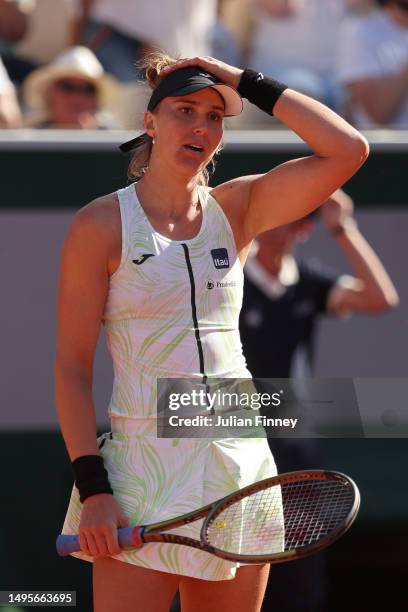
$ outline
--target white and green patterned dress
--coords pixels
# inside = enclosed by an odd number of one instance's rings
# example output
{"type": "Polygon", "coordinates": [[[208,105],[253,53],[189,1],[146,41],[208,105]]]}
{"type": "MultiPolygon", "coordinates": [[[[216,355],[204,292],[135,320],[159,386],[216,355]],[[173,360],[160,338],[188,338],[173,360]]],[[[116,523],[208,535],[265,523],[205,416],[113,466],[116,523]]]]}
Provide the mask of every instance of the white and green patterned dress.
{"type": "MultiPolygon", "coordinates": [[[[193,239],[178,241],[164,237],[153,229],[140,204],[133,184],[118,191],[122,228],[122,254],[119,269],[111,276],[103,320],[108,346],[113,360],[114,380],[109,409],[112,432],[99,437],[100,448],[115,496],[128,516],[131,525],[156,522],[194,510],[250,483],[277,474],[266,438],[190,439],[170,439],[156,437],[156,377],[202,377],[250,378],[242,352],[238,328],[243,289],[243,270],[237,255],[233,234],[226,216],[207,188],[198,187],[203,216],[200,231],[193,239]],[[220,254],[223,262],[215,261],[220,254]]],[[[123,552],[113,558],[147,568],[209,580],[232,579],[239,564],[225,561],[200,550],[173,544],[150,543],[140,549],[123,552]]],[[[63,529],[64,534],[77,533],[82,505],[74,485],[63,529]]],[[[177,528],[174,532],[197,538],[201,522],[177,528]]],[[[77,558],[93,561],[83,553],[73,553],[77,558]]]]}

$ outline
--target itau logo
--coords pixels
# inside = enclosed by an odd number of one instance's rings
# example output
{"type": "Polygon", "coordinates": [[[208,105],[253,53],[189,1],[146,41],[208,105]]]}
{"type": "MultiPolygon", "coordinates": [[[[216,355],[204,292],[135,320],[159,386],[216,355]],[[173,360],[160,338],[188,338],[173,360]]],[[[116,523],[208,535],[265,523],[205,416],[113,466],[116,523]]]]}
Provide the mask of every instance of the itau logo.
{"type": "Polygon", "coordinates": [[[217,249],[211,249],[211,253],[213,260],[214,265],[216,269],[230,268],[228,252],[226,248],[219,248],[217,249]]]}

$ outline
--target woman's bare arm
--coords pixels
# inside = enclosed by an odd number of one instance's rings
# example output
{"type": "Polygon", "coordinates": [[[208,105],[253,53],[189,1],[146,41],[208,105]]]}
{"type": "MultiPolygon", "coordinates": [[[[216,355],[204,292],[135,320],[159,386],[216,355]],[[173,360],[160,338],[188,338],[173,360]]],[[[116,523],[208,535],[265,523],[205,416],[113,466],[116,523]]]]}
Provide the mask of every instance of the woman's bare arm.
{"type": "Polygon", "coordinates": [[[353,175],[367,158],[369,149],[367,141],[357,130],[328,108],[317,101],[293,90],[287,89],[279,98],[274,108],[274,115],[297,134],[308,144],[313,152],[311,156],[289,161],[280,165],[263,175],[245,177],[250,184],[249,198],[245,222],[247,238],[251,239],[262,232],[301,218],[323,203],[330,195],[353,175]]]}
{"type": "MultiPolygon", "coordinates": [[[[62,253],[58,291],[57,318],[57,342],[55,364],[55,389],[57,410],[62,433],[71,461],[83,455],[98,455],[95,413],[92,396],[93,361],[108,289],[109,276],[108,271],[109,255],[114,237],[111,199],[108,195],[86,206],[76,213],[66,236],[62,253]]],[[[79,532],[81,549],[90,556],[95,557],[118,554],[120,550],[117,538],[117,527],[125,527],[130,523],[122,508],[111,494],[102,493],[89,496],[83,503],[79,532]]]]}
{"type": "Polygon", "coordinates": [[[67,234],[62,251],[57,302],[57,338],[55,364],[55,382],[56,404],[61,429],[71,461],[82,455],[99,454],[96,439],[96,424],[94,407],[92,397],[92,379],[93,363],[108,287],[107,261],[108,257],[109,235],[101,206],[96,203],[92,203],[76,213],[67,234]]]}

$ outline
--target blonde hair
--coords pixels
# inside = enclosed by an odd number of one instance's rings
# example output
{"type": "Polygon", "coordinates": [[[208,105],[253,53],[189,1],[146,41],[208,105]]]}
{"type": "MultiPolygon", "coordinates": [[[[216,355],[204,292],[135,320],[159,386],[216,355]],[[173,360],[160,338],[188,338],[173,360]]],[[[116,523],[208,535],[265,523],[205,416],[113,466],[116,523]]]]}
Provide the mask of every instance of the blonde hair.
{"type": "MultiPolygon", "coordinates": [[[[147,54],[136,64],[142,74],[144,73],[147,85],[153,90],[156,88],[160,81],[160,72],[166,67],[175,64],[177,60],[168,55],[160,49],[157,49],[147,54]]],[[[142,137],[140,144],[134,149],[128,170],[128,176],[129,180],[141,178],[148,169],[153,143],[152,139],[146,132],[142,137]]],[[[222,147],[220,145],[205,169],[201,171],[197,184],[207,186],[211,175],[215,169],[215,161],[216,155],[220,152],[222,147]]]]}

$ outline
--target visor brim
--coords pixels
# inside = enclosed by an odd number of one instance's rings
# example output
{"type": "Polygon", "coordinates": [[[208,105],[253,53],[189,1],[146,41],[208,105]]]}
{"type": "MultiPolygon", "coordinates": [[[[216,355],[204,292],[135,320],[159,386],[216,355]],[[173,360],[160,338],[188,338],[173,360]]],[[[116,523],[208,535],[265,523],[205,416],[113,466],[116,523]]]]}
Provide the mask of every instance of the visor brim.
{"type": "Polygon", "coordinates": [[[213,88],[219,93],[223,100],[225,105],[225,116],[229,117],[232,116],[237,116],[241,114],[243,109],[243,102],[239,93],[232,87],[228,85],[220,83],[210,84],[206,82],[201,83],[192,83],[178,89],[166,97],[176,97],[191,94],[206,88],[213,88]]]}

